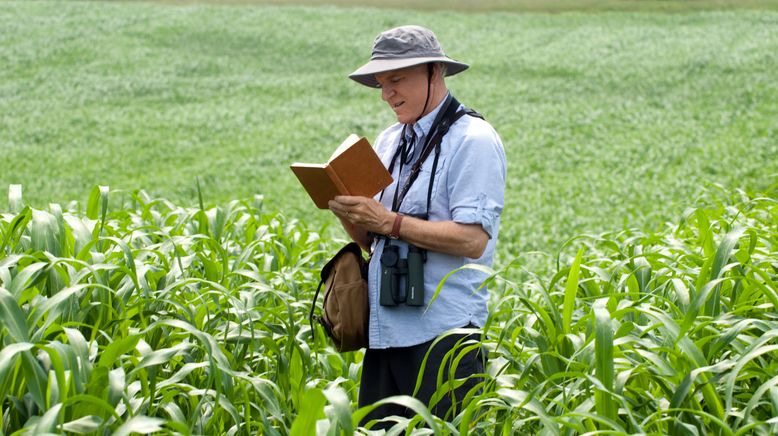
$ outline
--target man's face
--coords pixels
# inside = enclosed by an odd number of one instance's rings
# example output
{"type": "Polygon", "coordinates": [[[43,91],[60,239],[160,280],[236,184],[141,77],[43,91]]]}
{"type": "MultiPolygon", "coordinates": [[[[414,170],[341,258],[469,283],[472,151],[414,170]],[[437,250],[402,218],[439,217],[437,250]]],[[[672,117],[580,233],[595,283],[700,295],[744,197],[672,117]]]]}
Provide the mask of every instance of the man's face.
{"type": "Polygon", "coordinates": [[[424,115],[422,111],[428,112],[433,108],[424,108],[427,96],[428,80],[428,68],[426,64],[376,74],[375,78],[381,87],[383,100],[387,102],[394,111],[398,121],[403,124],[409,124],[415,122],[419,117],[424,115]]]}

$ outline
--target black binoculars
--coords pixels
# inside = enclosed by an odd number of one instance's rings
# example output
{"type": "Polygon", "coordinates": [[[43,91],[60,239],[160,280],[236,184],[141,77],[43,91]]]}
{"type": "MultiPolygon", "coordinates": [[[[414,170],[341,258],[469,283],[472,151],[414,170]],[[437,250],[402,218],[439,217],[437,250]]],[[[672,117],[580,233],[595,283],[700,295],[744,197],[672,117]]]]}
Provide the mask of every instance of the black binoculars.
{"type": "Polygon", "coordinates": [[[383,306],[395,306],[402,303],[412,306],[422,306],[424,302],[424,264],[426,260],[426,251],[413,245],[409,244],[406,258],[400,258],[399,246],[387,243],[380,259],[381,267],[381,281],[379,303],[383,306]],[[405,277],[405,290],[401,293],[400,284],[401,277],[405,277]]]}

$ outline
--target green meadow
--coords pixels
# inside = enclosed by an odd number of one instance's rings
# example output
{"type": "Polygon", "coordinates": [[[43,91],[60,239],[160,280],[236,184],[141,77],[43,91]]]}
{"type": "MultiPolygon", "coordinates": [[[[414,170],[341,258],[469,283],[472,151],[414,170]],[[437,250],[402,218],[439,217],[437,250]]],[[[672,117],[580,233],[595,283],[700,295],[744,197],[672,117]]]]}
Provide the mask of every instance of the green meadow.
{"type": "Polygon", "coordinates": [[[144,3],[42,2],[10,2],[0,8],[2,79],[0,83],[0,186],[22,183],[25,197],[32,205],[82,200],[96,183],[129,192],[140,188],[190,206],[196,202],[196,176],[200,180],[205,202],[215,204],[259,194],[284,214],[318,224],[333,221],[327,213],[315,209],[287,166],[292,162],[322,162],[351,131],[373,139],[393,118],[377,92],[352,83],[345,76],[369,57],[372,37],[386,27],[412,22],[435,28],[449,55],[473,65],[466,74],[449,79],[450,88],[461,101],[483,113],[502,135],[510,165],[501,250],[504,258],[530,250],[552,250],[575,233],[609,231],[627,227],[658,228],[694,203],[703,186],[712,183],[755,190],[764,189],[778,169],[775,131],[778,118],[778,13],[766,11],[703,12],[672,15],[648,13],[538,14],[427,12],[351,8],[193,5],[175,6],[144,3]]]}
{"type": "Polygon", "coordinates": [[[375,423],[359,423],[372,406],[356,409],[362,352],[338,354],[319,331],[314,336],[307,319],[319,269],[345,237],[330,214],[316,209],[287,166],[293,162],[323,162],[350,132],[373,138],[394,119],[377,92],[360,86],[345,77],[368,58],[373,37],[386,28],[411,22],[433,28],[449,56],[472,64],[470,70],[447,81],[454,95],[487,118],[501,135],[508,160],[508,180],[497,259],[489,283],[491,312],[483,344],[490,361],[477,386],[446,416],[438,417],[409,396],[388,399],[416,411],[415,418],[390,417],[391,434],[534,434],[769,435],[778,432],[778,146],[778,12],[773,1],[581,1],[389,2],[311,1],[306,5],[251,1],[178,2],[0,2],[0,188],[8,189],[7,204],[0,195],[0,434],[363,434],[375,423]]]}

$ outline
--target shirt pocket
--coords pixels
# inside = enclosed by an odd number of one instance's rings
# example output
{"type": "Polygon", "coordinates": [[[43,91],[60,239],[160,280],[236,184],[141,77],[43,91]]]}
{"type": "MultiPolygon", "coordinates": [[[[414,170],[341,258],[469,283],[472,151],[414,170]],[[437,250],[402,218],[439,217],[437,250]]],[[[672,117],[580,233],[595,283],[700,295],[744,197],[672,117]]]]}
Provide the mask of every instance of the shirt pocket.
{"type": "MultiPolygon", "coordinates": [[[[421,167],[417,178],[410,188],[400,209],[401,212],[409,215],[420,216],[427,212],[427,201],[429,185],[432,173],[432,169],[434,162],[434,150],[421,167]]],[[[440,187],[445,185],[446,168],[447,160],[446,156],[441,155],[438,160],[433,181],[430,209],[434,209],[437,198],[441,191],[440,187]]]]}

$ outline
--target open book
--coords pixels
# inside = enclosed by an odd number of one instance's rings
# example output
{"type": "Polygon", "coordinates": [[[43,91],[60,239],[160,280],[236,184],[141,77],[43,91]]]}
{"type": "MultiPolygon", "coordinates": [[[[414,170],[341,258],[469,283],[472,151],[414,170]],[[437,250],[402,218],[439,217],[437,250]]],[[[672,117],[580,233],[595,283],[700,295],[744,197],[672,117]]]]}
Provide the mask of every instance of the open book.
{"type": "Polygon", "coordinates": [[[367,140],[352,133],[334,152],[326,164],[316,164],[292,163],[291,168],[319,209],[328,209],[328,201],[339,195],[344,195],[372,197],[387,186],[392,183],[393,179],[367,140]]]}

